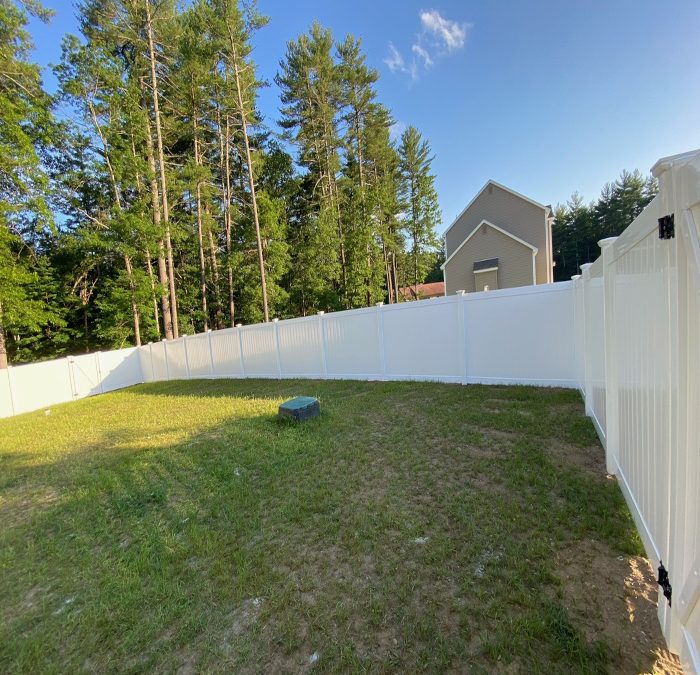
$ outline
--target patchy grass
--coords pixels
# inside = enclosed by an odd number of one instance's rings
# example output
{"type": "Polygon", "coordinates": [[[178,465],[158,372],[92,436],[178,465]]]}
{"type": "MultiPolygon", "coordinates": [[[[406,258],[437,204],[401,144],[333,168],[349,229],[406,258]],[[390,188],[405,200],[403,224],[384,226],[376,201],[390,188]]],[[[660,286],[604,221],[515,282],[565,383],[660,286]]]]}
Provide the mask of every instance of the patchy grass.
{"type": "Polygon", "coordinates": [[[605,476],[602,451],[576,392],[520,387],[465,387],[439,384],[290,381],[198,381],[145,385],[0,422],[0,671],[7,672],[343,672],[467,671],[472,672],[638,672],[651,666],[662,643],[658,631],[642,641],[621,600],[620,610],[592,613],[611,593],[618,598],[635,595],[635,613],[654,616],[654,594],[627,590],[624,565],[645,570],[640,543],[616,483],[605,476]],[[320,397],[323,415],[302,425],[276,421],[278,403],[297,393],[320,397]],[[584,591],[608,560],[612,588],[584,591]],[[595,570],[573,564],[588,550],[595,551],[595,570]]]}

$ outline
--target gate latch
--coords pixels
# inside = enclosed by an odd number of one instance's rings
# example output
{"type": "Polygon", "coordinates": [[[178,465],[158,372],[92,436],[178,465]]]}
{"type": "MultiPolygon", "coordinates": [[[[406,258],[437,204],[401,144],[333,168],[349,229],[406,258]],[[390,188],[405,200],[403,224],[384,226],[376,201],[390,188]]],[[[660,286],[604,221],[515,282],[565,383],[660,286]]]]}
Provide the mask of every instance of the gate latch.
{"type": "Polygon", "coordinates": [[[664,216],[658,219],[659,239],[665,240],[670,239],[675,237],[674,213],[664,216]]]}
{"type": "Polygon", "coordinates": [[[660,565],[658,569],[658,576],[657,583],[662,587],[664,596],[668,601],[670,608],[671,606],[672,592],[672,588],[667,571],[663,565],[662,561],[660,561],[660,565]]]}

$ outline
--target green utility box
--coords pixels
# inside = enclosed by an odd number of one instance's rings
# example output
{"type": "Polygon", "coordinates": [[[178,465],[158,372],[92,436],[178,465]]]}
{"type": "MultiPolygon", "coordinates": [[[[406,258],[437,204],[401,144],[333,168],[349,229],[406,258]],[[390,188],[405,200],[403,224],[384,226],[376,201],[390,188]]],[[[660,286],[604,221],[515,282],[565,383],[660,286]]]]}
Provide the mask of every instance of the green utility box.
{"type": "Polygon", "coordinates": [[[285,402],[279,406],[279,418],[292,419],[296,421],[303,421],[320,415],[320,402],[315,397],[299,396],[285,402]]]}

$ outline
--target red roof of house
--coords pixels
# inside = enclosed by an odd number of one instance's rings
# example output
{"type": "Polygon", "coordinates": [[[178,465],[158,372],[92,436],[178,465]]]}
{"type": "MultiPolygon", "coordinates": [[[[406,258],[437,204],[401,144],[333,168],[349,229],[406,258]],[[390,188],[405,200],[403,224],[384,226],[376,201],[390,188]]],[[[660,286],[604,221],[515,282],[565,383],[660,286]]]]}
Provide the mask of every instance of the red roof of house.
{"type": "Polygon", "coordinates": [[[444,296],[445,290],[444,282],[435,282],[431,283],[425,283],[398,289],[401,295],[406,300],[424,299],[433,297],[444,296]]]}

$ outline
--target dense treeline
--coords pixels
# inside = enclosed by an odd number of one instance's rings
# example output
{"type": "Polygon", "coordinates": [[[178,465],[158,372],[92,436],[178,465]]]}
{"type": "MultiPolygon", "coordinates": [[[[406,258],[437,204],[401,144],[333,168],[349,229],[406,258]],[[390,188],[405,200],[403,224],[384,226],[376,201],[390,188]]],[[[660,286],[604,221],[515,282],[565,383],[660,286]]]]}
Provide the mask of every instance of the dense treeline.
{"type": "MultiPolygon", "coordinates": [[[[377,99],[378,72],[367,66],[360,42],[351,35],[339,41],[319,24],[287,44],[275,81],[280,93],[279,135],[262,119],[255,103],[261,86],[252,57],[251,39],[268,22],[251,4],[229,0],[193,0],[181,6],[176,0],[81,0],[76,6],[81,35],[64,37],[61,62],[54,69],[60,87],[53,96],[44,91],[39,67],[32,62],[28,15],[51,20],[37,0],[0,0],[0,366],[81,351],[122,346],[245,323],[400,300],[400,287],[441,279],[439,263],[445,258],[435,231],[440,221],[430,147],[414,127],[408,127],[397,143],[391,140],[392,113],[377,99]]],[[[657,184],[638,173],[624,173],[616,182],[606,185],[598,201],[587,206],[577,194],[557,209],[554,229],[555,279],[567,279],[599,254],[598,239],[619,234],[654,196],[657,184]]]]}
{"type": "Polygon", "coordinates": [[[629,172],[625,170],[617,180],[604,186],[597,201],[586,205],[578,193],[574,193],[567,203],[556,208],[553,229],[555,271],[555,281],[566,280],[579,273],[581,264],[594,261],[600,256],[600,249],[597,242],[604,238],[620,235],[655,196],[658,189],[656,180],[652,177],[645,178],[639,171],[629,172]]]}
{"type": "Polygon", "coordinates": [[[252,5],[225,0],[195,0],[181,7],[175,0],[82,0],[76,7],[81,35],[64,37],[61,62],[54,68],[60,90],[52,97],[43,90],[39,68],[30,60],[31,40],[26,28],[29,13],[47,21],[51,17],[35,0],[0,0],[0,368],[10,359],[19,362],[84,350],[127,345],[277,317],[399,301],[399,287],[422,282],[434,267],[440,248],[435,230],[440,221],[429,146],[413,126],[405,130],[398,144],[390,138],[391,112],[377,99],[377,72],[367,66],[360,42],[351,35],[338,42],[319,24],[289,43],[275,79],[281,91],[281,135],[275,135],[261,118],[255,102],[261,85],[252,56],[251,39],[268,21],[252,5]]]}

